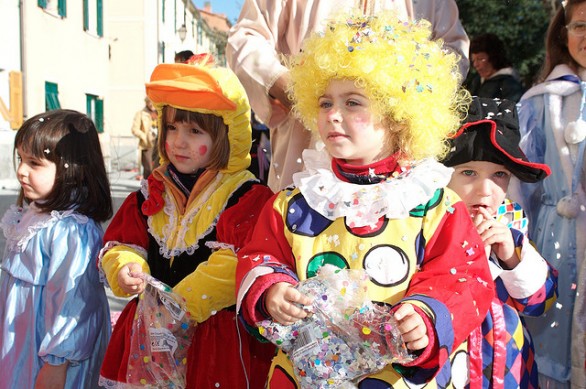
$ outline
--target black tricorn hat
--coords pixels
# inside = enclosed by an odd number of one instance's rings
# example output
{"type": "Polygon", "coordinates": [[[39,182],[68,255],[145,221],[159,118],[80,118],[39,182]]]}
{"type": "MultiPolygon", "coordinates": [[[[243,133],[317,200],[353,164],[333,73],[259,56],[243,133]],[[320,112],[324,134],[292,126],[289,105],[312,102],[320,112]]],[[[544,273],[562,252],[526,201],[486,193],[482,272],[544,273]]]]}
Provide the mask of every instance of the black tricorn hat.
{"type": "Polygon", "coordinates": [[[449,141],[451,148],[448,154],[442,162],[446,166],[450,167],[472,161],[486,161],[503,165],[520,180],[526,182],[537,182],[548,176],[551,172],[547,165],[529,161],[519,146],[520,136],[518,117],[515,103],[508,100],[474,97],[462,126],[458,131],[449,141]]]}

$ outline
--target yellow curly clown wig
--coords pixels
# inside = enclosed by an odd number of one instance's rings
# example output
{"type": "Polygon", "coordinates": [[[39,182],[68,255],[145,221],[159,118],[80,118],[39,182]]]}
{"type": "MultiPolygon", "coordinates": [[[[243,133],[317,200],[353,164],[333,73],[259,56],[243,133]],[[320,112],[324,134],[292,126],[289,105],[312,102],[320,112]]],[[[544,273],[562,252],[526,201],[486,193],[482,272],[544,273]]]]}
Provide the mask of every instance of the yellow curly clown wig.
{"type": "Polygon", "coordinates": [[[294,111],[309,129],[317,131],[318,101],[332,79],[354,79],[357,87],[363,88],[370,99],[375,112],[384,122],[389,124],[388,142],[407,159],[420,159],[428,157],[442,157],[447,151],[446,139],[457,130],[469,100],[469,94],[461,88],[456,55],[445,51],[442,47],[442,41],[432,41],[430,26],[427,21],[409,22],[400,21],[393,13],[384,13],[371,17],[355,12],[356,16],[340,15],[327,25],[324,32],[316,33],[305,41],[302,52],[291,59],[291,82],[289,92],[295,102],[294,111]]]}

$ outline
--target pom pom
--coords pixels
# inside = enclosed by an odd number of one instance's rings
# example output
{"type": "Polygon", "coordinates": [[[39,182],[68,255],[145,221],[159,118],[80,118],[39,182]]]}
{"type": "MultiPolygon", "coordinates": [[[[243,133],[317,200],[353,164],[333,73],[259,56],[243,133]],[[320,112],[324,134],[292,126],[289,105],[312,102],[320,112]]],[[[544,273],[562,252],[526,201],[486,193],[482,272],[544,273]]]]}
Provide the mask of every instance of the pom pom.
{"type": "Polygon", "coordinates": [[[576,193],[570,196],[566,196],[559,200],[556,207],[557,213],[561,216],[570,219],[576,218],[578,214],[580,208],[578,199],[576,193]]]}
{"type": "Polygon", "coordinates": [[[155,179],[154,175],[150,175],[148,178],[149,192],[149,196],[143,203],[141,207],[142,213],[147,216],[151,216],[155,214],[163,208],[164,204],[163,193],[165,188],[163,182],[155,179]]]}
{"type": "Polygon", "coordinates": [[[582,142],[586,137],[586,122],[580,118],[579,120],[572,122],[568,123],[565,129],[564,134],[565,141],[569,144],[576,144],[582,142]]]}

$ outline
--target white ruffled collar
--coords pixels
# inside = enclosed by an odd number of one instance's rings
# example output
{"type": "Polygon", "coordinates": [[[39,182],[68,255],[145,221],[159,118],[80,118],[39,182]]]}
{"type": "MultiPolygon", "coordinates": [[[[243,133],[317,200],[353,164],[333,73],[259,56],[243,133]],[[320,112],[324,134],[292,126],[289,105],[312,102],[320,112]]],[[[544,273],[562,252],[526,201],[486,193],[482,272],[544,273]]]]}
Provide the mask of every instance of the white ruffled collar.
{"type": "Polygon", "coordinates": [[[88,222],[88,217],[78,213],[74,210],[42,212],[37,208],[33,202],[30,205],[23,208],[12,204],[0,221],[0,228],[2,228],[6,241],[6,245],[9,250],[17,249],[21,251],[25,248],[28,242],[39,230],[43,229],[59,220],[72,216],[80,223],[84,224],[88,222]]]}
{"type": "Polygon", "coordinates": [[[382,216],[392,219],[402,219],[408,217],[410,210],[429,201],[438,189],[444,187],[449,183],[453,170],[432,159],[425,159],[414,163],[400,174],[376,184],[360,185],[343,181],[336,177],[331,167],[331,158],[325,150],[307,149],[302,153],[305,166],[305,171],[293,175],[294,184],[300,191],[311,208],[330,220],[345,217],[347,225],[351,227],[374,226],[382,216]]]}

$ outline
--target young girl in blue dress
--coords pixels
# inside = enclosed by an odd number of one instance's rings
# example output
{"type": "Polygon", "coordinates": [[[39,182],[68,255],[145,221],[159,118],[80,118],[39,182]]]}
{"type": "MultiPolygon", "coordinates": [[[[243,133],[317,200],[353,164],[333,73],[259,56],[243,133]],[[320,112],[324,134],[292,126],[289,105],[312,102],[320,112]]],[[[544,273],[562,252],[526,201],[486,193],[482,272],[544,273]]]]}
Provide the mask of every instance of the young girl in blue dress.
{"type": "Polygon", "coordinates": [[[0,382],[0,388],[32,388],[37,387],[88,388],[97,386],[100,365],[110,336],[110,318],[107,298],[95,262],[102,244],[103,231],[100,224],[112,216],[112,204],[109,185],[95,124],[85,115],[71,110],[56,110],[34,116],[25,122],[15,136],[16,173],[21,189],[17,203],[8,210],[0,222],[6,239],[6,249],[1,263],[0,290],[0,365],[6,373],[0,382]]]}

